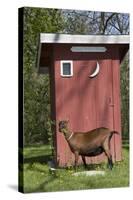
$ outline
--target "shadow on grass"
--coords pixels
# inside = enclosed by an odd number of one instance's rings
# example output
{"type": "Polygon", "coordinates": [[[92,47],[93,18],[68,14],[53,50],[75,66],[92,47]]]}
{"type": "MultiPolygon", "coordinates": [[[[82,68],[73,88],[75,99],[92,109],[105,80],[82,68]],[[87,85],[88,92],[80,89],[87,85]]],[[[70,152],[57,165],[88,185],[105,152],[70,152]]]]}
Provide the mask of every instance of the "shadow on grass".
{"type": "Polygon", "coordinates": [[[59,167],[58,165],[57,169],[68,170],[68,171],[71,170],[78,171],[83,171],[94,170],[103,169],[103,170],[107,168],[108,168],[108,163],[94,164],[87,164],[86,168],[83,163],[82,163],[78,165],[76,169],[77,170],[75,170],[75,166],[74,165],[72,166],[66,167],[68,166],[63,167],[59,167]]]}
{"type": "Polygon", "coordinates": [[[24,163],[32,163],[30,164],[35,163],[37,163],[35,162],[43,164],[44,162],[45,164],[50,160],[52,160],[52,155],[41,155],[43,156],[38,156],[26,158],[24,158],[24,163]]]}
{"type": "Polygon", "coordinates": [[[127,150],[130,150],[129,145],[130,144],[126,144],[122,146],[124,147],[123,148],[127,150]]]}
{"type": "Polygon", "coordinates": [[[25,147],[23,151],[21,149],[20,154],[21,155],[23,155],[25,165],[27,162],[28,164],[37,163],[44,164],[46,163],[53,158],[52,153],[52,152],[49,145],[31,145],[33,146],[29,146],[25,147]]]}
{"type": "Polygon", "coordinates": [[[130,149],[129,141],[127,142],[123,141],[122,148],[129,151],[130,149]]]}

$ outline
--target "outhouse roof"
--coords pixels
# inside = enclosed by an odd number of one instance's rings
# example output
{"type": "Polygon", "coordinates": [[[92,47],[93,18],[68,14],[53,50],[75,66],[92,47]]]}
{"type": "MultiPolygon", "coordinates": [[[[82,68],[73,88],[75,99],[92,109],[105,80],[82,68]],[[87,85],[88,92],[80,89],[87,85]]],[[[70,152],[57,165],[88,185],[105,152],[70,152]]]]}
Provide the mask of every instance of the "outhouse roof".
{"type": "MultiPolygon", "coordinates": [[[[96,52],[101,52],[101,50],[101,48],[103,53],[107,46],[110,46],[115,45],[119,46],[119,56],[120,62],[122,61],[124,57],[128,50],[129,46],[130,39],[129,35],[76,35],[68,34],[50,33],[40,33],[40,37],[38,49],[37,64],[38,72],[42,73],[50,66],[51,60],[51,53],[53,46],[53,44],[66,44],[66,46],[72,44],[74,44],[73,45],[70,49],[70,51],[74,52],[73,48],[79,48],[80,45],[80,50],[80,52],[82,48],[81,45],[84,44],[82,49],[87,49],[86,53],[87,52],[95,53],[96,52]],[[104,46],[99,47],[99,45],[106,45],[103,47],[104,46]],[[91,51],[87,50],[91,47],[91,51]],[[79,46],[74,47],[76,46],[74,45],[79,45],[79,46]],[[92,47],[87,46],[85,45],[89,45],[92,47]],[[99,50],[100,48],[100,51],[97,50],[99,50]]],[[[85,51],[86,50],[82,51],[85,52],[85,51]]]]}
{"type": "Polygon", "coordinates": [[[129,44],[129,35],[80,35],[64,34],[42,33],[40,35],[40,43],[66,43],[87,44],[105,44],[129,44]]]}

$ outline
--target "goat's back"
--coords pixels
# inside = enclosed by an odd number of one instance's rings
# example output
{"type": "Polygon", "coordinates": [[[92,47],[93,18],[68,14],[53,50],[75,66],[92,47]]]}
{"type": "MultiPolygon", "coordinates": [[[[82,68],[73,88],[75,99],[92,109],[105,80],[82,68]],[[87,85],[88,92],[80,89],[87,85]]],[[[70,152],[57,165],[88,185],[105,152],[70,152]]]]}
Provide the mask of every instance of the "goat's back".
{"type": "Polygon", "coordinates": [[[103,128],[99,128],[86,132],[75,132],[69,143],[70,143],[70,147],[71,145],[75,150],[75,148],[78,149],[82,149],[97,147],[102,146],[102,144],[107,137],[109,138],[111,135],[111,131],[107,128],[101,127],[103,128]]]}

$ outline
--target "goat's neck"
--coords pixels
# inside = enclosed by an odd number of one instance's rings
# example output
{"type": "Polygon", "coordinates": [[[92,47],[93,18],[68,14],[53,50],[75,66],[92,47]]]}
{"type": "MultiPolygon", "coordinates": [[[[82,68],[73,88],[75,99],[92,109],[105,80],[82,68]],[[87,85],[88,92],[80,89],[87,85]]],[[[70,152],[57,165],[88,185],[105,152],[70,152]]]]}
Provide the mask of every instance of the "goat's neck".
{"type": "Polygon", "coordinates": [[[63,133],[64,133],[66,139],[68,139],[72,133],[72,132],[67,129],[63,129],[63,133]]]}

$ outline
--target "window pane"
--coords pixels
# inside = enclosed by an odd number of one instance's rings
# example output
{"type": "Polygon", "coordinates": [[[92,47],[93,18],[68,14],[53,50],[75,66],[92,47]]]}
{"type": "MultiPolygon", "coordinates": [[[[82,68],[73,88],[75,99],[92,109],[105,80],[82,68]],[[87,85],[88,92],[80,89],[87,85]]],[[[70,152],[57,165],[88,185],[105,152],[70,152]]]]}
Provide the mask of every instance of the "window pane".
{"type": "Polygon", "coordinates": [[[63,63],[63,75],[71,75],[71,71],[70,67],[71,67],[70,63],[63,63]]]}

